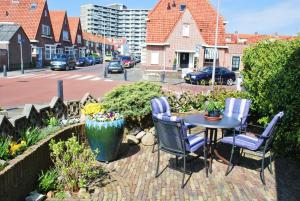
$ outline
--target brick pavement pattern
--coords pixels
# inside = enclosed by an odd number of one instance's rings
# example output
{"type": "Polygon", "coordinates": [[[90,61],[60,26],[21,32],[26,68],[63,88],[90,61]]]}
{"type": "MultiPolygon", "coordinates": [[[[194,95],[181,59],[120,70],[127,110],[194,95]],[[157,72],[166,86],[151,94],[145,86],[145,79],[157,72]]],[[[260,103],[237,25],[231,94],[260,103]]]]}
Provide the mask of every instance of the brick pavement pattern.
{"type": "Polygon", "coordinates": [[[122,151],[123,155],[116,161],[104,166],[110,171],[111,179],[100,189],[98,193],[93,196],[93,200],[164,200],[168,201],[175,200],[191,200],[189,201],[212,200],[237,200],[241,201],[245,200],[265,200],[269,201],[276,200],[299,200],[300,179],[299,176],[299,164],[280,159],[275,160],[275,175],[271,175],[267,169],[265,169],[266,181],[267,185],[263,186],[260,180],[258,170],[259,164],[250,159],[242,159],[239,165],[235,166],[232,172],[227,177],[224,175],[227,166],[219,162],[214,161],[213,166],[213,173],[207,178],[205,177],[204,168],[202,157],[192,161],[191,166],[187,166],[193,173],[184,189],[180,189],[182,173],[175,169],[175,160],[173,156],[162,153],[161,158],[160,170],[162,170],[168,165],[170,166],[157,178],[154,177],[156,168],[157,157],[157,153],[152,153],[152,148],[143,146],[131,146],[127,145],[122,151]]]}

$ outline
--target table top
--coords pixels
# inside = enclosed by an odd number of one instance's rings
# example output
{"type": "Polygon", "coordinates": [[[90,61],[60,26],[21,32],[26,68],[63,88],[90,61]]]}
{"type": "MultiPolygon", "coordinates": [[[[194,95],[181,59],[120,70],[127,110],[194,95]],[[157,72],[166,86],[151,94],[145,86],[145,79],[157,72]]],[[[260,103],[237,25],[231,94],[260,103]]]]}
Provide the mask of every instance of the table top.
{"type": "Polygon", "coordinates": [[[221,129],[221,128],[228,129],[237,127],[240,125],[240,121],[235,118],[229,117],[223,117],[221,120],[217,121],[209,121],[205,119],[204,115],[200,114],[193,114],[195,115],[190,115],[185,117],[184,120],[187,123],[208,128],[212,128],[221,129]]]}

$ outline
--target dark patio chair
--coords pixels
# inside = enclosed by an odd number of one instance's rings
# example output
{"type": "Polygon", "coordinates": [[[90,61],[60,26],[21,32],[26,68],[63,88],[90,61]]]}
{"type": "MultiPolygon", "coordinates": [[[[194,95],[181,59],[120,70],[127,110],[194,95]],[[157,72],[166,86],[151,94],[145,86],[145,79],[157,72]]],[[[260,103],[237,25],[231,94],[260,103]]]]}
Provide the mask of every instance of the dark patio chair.
{"type": "MultiPolygon", "coordinates": [[[[245,133],[247,126],[247,119],[252,101],[247,99],[233,98],[227,98],[226,101],[225,109],[223,115],[223,116],[236,118],[237,119],[242,122],[241,123],[240,126],[236,127],[235,130],[241,133],[245,133]]],[[[229,133],[229,130],[224,130],[226,129],[222,130],[222,137],[228,133],[229,133]]]]}
{"type": "Polygon", "coordinates": [[[178,163],[178,157],[183,157],[183,175],[181,189],[185,186],[186,163],[186,159],[189,153],[194,152],[202,148],[204,153],[204,163],[206,171],[206,176],[208,176],[208,170],[206,162],[207,162],[207,152],[206,148],[207,140],[203,135],[196,134],[187,136],[187,128],[185,127],[183,119],[173,116],[170,117],[161,114],[153,115],[153,120],[157,135],[158,145],[158,160],[157,164],[156,177],[160,176],[159,175],[160,150],[176,156],[176,166],[178,163]]]}
{"type": "MultiPolygon", "coordinates": [[[[168,102],[167,97],[161,97],[159,98],[155,98],[150,101],[151,103],[152,115],[162,115],[166,116],[171,117],[171,108],[168,102]]],[[[184,124],[189,131],[189,133],[191,133],[191,129],[197,126],[188,123],[184,123],[184,124]]],[[[155,143],[153,146],[153,152],[154,150],[155,143]]]]}
{"type": "Polygon", "coordinates": [[[272,175],[273,171],[272,170],[272,154],[271,149],[272,141],[274,137],[274,133],[278,124],[279,120],[281,120],[284,114],[283,112],[279,112],[272,120],[265,129],[263,133],[260,135],[256,135],[256,137],[253,137],[245,134],[241,134],[235,135],[235,131],[233,136],[221,138],[221,142],[227,144],[231,144],[232,146],[230,161],[225,175],[227,176],[233,168],[233,158],[235,150],[235,148],[239,148],[248,150],[254,152],[259,156],[262,158],[261,168],[260,173],[260,177],[263,184],[265,185],[264,171],[265,165],[265,155],[269,152],[270,154],[268,167],[272,175]]]}

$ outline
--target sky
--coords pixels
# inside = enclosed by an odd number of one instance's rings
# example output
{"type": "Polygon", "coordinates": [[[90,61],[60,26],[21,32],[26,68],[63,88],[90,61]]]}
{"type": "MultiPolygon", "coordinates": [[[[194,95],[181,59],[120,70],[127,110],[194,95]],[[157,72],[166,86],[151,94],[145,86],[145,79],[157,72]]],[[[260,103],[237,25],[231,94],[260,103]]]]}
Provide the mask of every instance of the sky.
{"type": "MultiPolygon", "coordinates": [[[[281,35],[297,35],[300,31],[300,0],[220,0],[220,13],[228,23],[226,27],[226,33],[232,33],[236,31],[240,33],[253,33],[257,32],[261,34],[272,34],[277,33],[281,35]]],[[[124,4],[129,8],[141,8],[152,9],[159,0],[71,0],[48,0],[48,3],[50,10],[67,10],[69,16],[80,16],[80,5],[89,3],[101,5],[106,5],[114,3],[119,3],[124,4]]],[[[217,0],[211,0],[212,4],[217,8],[217,0]]]]}

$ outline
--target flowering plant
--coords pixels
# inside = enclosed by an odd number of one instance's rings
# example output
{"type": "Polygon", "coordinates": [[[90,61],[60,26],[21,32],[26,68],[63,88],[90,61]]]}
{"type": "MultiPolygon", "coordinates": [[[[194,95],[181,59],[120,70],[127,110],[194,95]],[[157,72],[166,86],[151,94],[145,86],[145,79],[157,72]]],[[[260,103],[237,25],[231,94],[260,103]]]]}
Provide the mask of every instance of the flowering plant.
{"type": "Polygon", "coordinates": [[[89,118],[91,120],[98,121],[96,122],[101,122],[114,121],[123,118],[123,116],[118,113],[112,112],[105,112],[105,111],[101,105],[102,104],[96,103],[89,103],[91,104],[87,104],[82,110],[82,114],[83,114],[89,118]]]}

